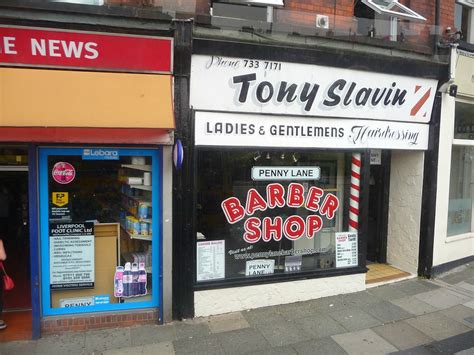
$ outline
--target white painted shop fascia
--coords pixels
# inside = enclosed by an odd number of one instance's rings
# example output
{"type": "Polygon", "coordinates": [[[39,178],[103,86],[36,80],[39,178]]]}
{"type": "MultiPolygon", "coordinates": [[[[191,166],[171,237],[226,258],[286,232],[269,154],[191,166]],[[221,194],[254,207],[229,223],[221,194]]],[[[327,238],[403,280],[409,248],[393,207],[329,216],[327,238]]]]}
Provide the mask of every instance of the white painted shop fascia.
{"type": "Polygon", "coordinates": [[[207,316],[252,309],[269,306],[292,303],[325,297],[361,291],[366,290],[365,277],[365,273],[333,277],[258,285],[211,290],[198,291],[194,293],[195,299],[195,317],[207,316]]]}

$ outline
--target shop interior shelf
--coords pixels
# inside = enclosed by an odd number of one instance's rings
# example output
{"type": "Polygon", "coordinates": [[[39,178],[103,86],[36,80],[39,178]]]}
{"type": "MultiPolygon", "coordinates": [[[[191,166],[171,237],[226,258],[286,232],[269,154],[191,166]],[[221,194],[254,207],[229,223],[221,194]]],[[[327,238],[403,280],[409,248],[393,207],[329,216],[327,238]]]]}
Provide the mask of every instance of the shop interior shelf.
{"type": "Polygon", "coordinates": [[[151,165],[144,165],[126,164],[122,164],[121,167],[126,168],[138,170],[142,171],[151,172],[152,170],[152,169],[151,165]]]}
{"type": "Polygon", "coordinates": [[[152,241],[152,235],[147,235],[133,234],[128,232],[122,224],[121,227],[124,233],[125,233],[132,239],[143,240],[148,241],[152,241]]]}

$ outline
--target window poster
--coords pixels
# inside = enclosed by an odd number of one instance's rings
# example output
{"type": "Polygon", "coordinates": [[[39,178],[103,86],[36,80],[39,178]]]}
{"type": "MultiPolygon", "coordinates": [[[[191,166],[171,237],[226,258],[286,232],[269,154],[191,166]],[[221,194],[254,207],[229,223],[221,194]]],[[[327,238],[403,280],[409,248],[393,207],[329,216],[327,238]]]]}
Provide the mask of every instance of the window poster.
{"type": "Polygon", "coordinates": [[[352,267],[358,265],[358,237],[357,232],[335,232],[336,246],[336,268],[345,267],[352,267]]]}
{"type": "Polygon", "coordinates": [[[50,226],[50,285],[51,289],[70,289],[93,288],[95,279],[94,244],[93,223],[52,223],[50,226]]]}
{"type": "Polygon", "coordinates": [[[197,281],[204,281],[208,280],[221,279],[225,278],[225,240],[215,240],[213,241],[205,241],[197,243],[197,281]]]}

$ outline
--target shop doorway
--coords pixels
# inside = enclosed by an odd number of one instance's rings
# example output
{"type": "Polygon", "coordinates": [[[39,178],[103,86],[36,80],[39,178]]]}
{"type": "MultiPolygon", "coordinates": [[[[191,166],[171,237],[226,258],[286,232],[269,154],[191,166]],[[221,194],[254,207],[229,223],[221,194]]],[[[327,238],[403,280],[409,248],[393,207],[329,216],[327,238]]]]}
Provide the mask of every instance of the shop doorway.
{"type": "Polygon", "coordinates": [[[15,287],[11,291],[5,292],[3,296],[4,304],[2,318],[6,321],[8,328],[0,333],[0,341],[27,339],[31,339],[31,300],[29,228],[28,219],[28,169],[26,165],[8,166],[0,165],[0,232],[7,254],[7,259],[4,263],[6,270],[15,282],[15,287]]]}
{"type": "Polygon", "coordinates": [[[409,276],[409,274],[392,266],[387,264],[387,244],[388,222],[390,179],[391,151],[373,150],[371,154],[369,201],[368,228],[367,251],[367,263],[368,271],[366,277],[366,284],[376,284],[409,276]]]}
{"type": "Polygon", "coordinates": [[[386,263],[387,243],[388,212],[389,204],[390,172],[390,151],[373,150],[371,154],[369,201],[368,228],[367,251],[367,261],[370,263],[386,263]]]}

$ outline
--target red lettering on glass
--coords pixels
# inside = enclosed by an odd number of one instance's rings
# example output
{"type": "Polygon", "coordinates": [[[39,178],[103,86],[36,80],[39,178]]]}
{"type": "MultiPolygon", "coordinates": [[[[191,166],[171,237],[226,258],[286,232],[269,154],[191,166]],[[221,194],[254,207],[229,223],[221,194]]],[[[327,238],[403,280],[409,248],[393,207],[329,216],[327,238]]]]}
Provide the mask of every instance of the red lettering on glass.
{"type": "Polygon", "coordinates": [[[234,197],[230,197],[222,202],[221,205],[227,220],[230,224],[233,224],[239,221],[244,218],[245,214],[244,208],[243,208],[238,199],[234,197]]]}

